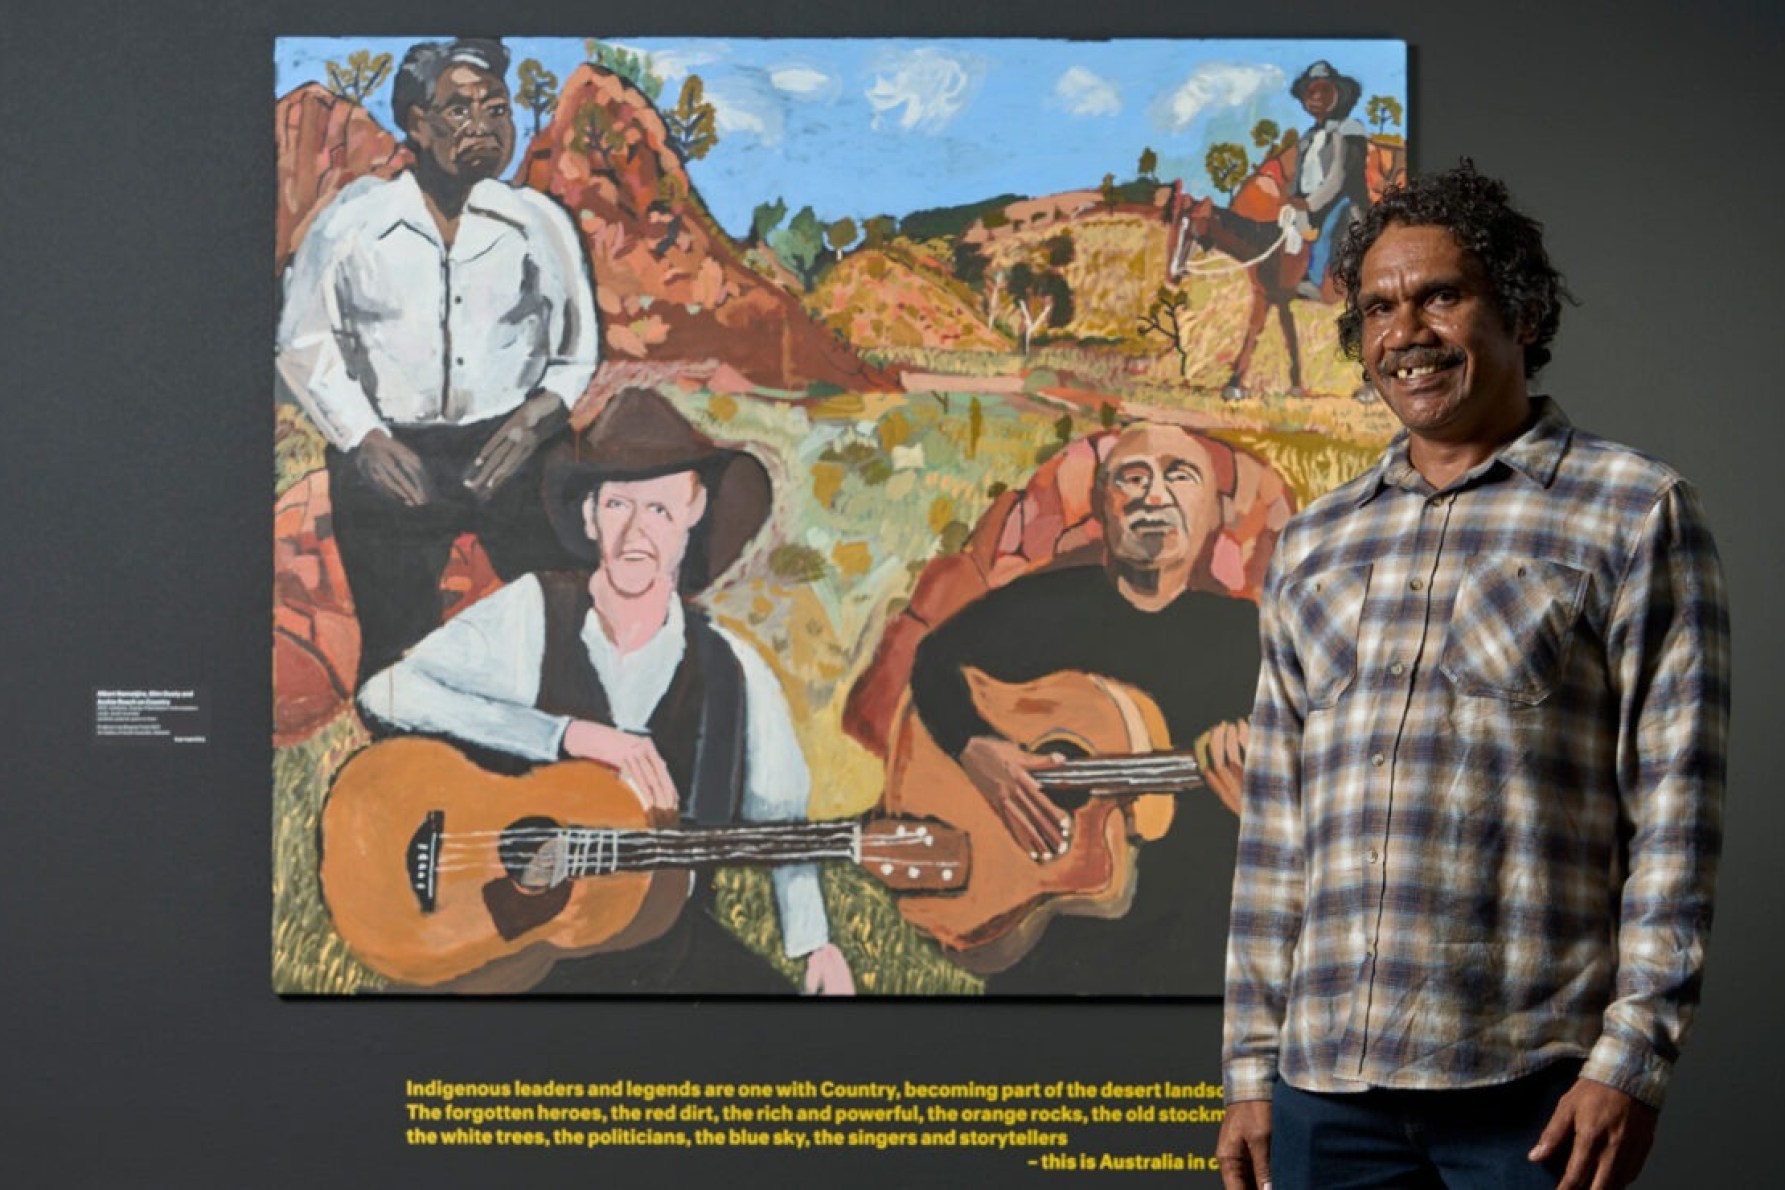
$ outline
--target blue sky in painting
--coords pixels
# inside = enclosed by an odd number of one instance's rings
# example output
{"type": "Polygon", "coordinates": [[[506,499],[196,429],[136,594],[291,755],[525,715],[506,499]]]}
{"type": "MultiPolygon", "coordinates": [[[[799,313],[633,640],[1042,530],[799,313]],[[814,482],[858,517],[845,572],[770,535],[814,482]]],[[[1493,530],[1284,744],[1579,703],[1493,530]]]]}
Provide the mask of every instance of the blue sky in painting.
{"type": "MultiPolygon", "coordinates": [[[[1288,92],[1289,83],[1312,61],[1323,58],[1364,84],[1357,119],[1370,95],[1389,95],[1407,107],[1405,44],[1384,40],[1164,41],[674,39],[624,38],[612,43],[650,55],[653,70],[667,80],[659,102],[672,105],[686,75],[699,74],[718,113],[720,143],[689,172],[711,211],[729,231],[742,236],[756,204],[783,197],[791,212],[810,204],[822,219],[907,213],[1010,193],[1029,196],[1096,187],[1107,172],[1122,182],[1134,176],[1142,149],[1155,150],[1162,179],[1181,178],[1194,194],[1211,192],[1203,161],[1209,144],[1232,140],[1256,157],[1249,133],[1260,118],[1303,130],[1309,120],[1288,92]]],[[[275,44],[277,95],[304,82],[326,80],[326,63],[363,48],[399,60],[413,41],[442,39],[437,34],[400,38],[283,38],[275,44]]],[[[509,38],[511,88],[520,62],[535,57],[563,81],[586,57],[582,38],[509,38]]],[[[380,122],[391,128],[389,79],[367,105],[380,122]]],[[[516,112],[523,146],[532,115],[516,112]]]]}

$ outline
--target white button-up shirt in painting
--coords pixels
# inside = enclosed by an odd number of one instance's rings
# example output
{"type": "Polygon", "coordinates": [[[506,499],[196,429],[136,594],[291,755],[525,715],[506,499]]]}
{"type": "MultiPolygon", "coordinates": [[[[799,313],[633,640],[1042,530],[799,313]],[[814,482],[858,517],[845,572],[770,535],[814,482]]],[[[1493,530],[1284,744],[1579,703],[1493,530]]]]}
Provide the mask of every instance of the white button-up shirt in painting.
{"type": "Polygon", "coordinates": [[[333,446],[350,450],[372,429],[388,425],[454,425],[478,422],[510,412],[536,391],[548,390],[570,405],[581,396],[597,364],[599,329],[581,246],[566,214],[544,195],[488,179],[471,189],[452,246],[446,248],[412,173],[388,181],[364,177],[349,186],[315,219],[287,274],[275,365],[281,380],[333,446]]]}
{"type": "MultiPolygon", "coordinates": [[[[529,575],[482,599],[429,635],[396,664],[367,682],[359,691],[360,704],[377,716],[407,730],[444,734],[538,762],[556,760],[570,719],[536,709],[545,646],[544,595],[536,577],[529,575]]],[[[740,815],[749,822],[797,821],[806,818],[810,779],[779,682],[756,651],[716,625],[714,629],[738,658],[743,676],[746,712],[746,778],[740,815]]],[[[593,610],[587,616],[580,635],[610,703],[616,728],[641,733],[667,691],[686,649],[681,601],[671,600],[666,622],[642,648],[622,655],[605,635],[593,610]]],[[[777,866],[771,872],[787,955],[804,956],[830,940],[816,865],[777,866]]]]}

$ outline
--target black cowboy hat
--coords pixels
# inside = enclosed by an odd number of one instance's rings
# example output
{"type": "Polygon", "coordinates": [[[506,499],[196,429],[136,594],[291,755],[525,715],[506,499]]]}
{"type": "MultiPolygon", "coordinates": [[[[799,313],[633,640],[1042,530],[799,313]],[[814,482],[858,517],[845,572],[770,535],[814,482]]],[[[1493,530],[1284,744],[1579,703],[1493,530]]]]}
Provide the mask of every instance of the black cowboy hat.
{"type": "Polygon", "coordinates": [[[1361,95],[1362,85],[1358,80],[1340,72],[1323,58],[1312,63],[1291,83],[1290,93],[1298,102],[1302,100],[1309,84],[1317,80],[1325,80],[1334,84],[1337,90],[1337,97],[1332,114],[1332,118],[1342,118],[1349,114],[1361,95]]]}
{"type": "Polygon", "coordinates": [[[680,588],[685,594],[703,590],[736,561],[766,522],[772,506],[772,487],[765,464],[748,452],[722,447],[698,430],[661,393],[641,387],[620,390],[581,435],[556,448],[544,464],[543,492],[547,513],[561,542],[576,558],[599,565],[599,549],[587,536],[583,508],[587,496],[602,482],[642,480],[683,471],[695,472],[708,492],[707,509],[692,533],[681,571],[680,588]]]}

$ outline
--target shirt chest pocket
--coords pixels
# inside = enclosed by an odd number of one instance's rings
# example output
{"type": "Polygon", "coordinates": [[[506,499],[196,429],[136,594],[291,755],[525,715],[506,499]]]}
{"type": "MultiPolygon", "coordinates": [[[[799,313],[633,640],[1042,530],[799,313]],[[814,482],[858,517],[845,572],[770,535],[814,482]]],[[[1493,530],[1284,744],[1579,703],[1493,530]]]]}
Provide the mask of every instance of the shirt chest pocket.
{"type": "Polygon", "coordinates": [[[1287,609],[1294,623],[1295,644],[1311,709],[1331,708],[1351,685],[1357,670],[1359,629],[1367,597],[1372,567],[1367,565],[1324,571],[1296,580],[1286,591],[1287,609]]]}
{"type": "Polygon", "coordinates": [[[1440,664],[1441,671],[1459,693],[1528,704],[1541,703],[1550,695],[1563,671],[1588,586],[1588,573],[1558,562],[1530,559],[1479,556],[1468,559],[1451,615],[1440,664]]]}

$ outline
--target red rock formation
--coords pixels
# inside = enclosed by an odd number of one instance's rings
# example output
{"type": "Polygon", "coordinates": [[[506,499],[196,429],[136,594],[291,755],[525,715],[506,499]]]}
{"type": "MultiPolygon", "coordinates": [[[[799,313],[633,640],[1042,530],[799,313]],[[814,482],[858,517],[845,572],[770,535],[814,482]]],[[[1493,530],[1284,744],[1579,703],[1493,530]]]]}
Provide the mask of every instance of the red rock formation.
{"type": "MultiPolygon", "coordinates": [[[[845,731],[877,755],[884,755],[894,716],[908,684],[916,650],[924,634],[988,591],[1035,571],[1071,565],[1102,564],[1101,526],[1092,513],[1091,496],[1097,461],[1119,431],[1108,431],[1073,442],[1037,469],[1023,489],[1004,492],[979,519],[960,552],[932,560],[919,576],[906,609],[890,619],[872,660],[850,691],[842,714],[845,731]]],[[[1223,520],[1205,572],[1193,578],[1193,587],[1257,601],[1275,540],[1294,509],[1294,498],[1282,477],[1261,458],[1212,438],[1196,435],[1213,455],[1223,520]]]]}
{"type": "Polygon", "coordinates": [[[721,360],[763,388],[799,391],[819,381],[856,392],[896,389],[896,376],[863,362],[849,346],[813,320],[796,298],[748,268],[693,188],[656,109],[642,93],[614,74],[584,65],[565,82],[555,116],[526,151],[522,182],[553,196],[572,214],[587,247],[610,353],[613,357],[721,360]]]}
{"type": "MultiPolygon", "coordinates": [[[[319,471],[302,477],[276,503],[274,531],[275,567],[273,666],[275,746],[289,746],[309,737],[345,710],[351,698],[360,657],[360,637],[351,594],[331,528],[331,511],[326,474],[319,471]]],[[[455,544],[440,583],[447,618],[497,587],[499,581],[477,541],[462,535],[455,544]]]]}
{"type": "Polygon", "coordinates": [[[275,105],[275,132],[278,154],[275,271],[284,270],[312,217],[348,183],[367,174],[391,178],[411,163],[411,154],[361,106],[333,94],[320,84],[308,83],[292,91],[275,105]]]}

